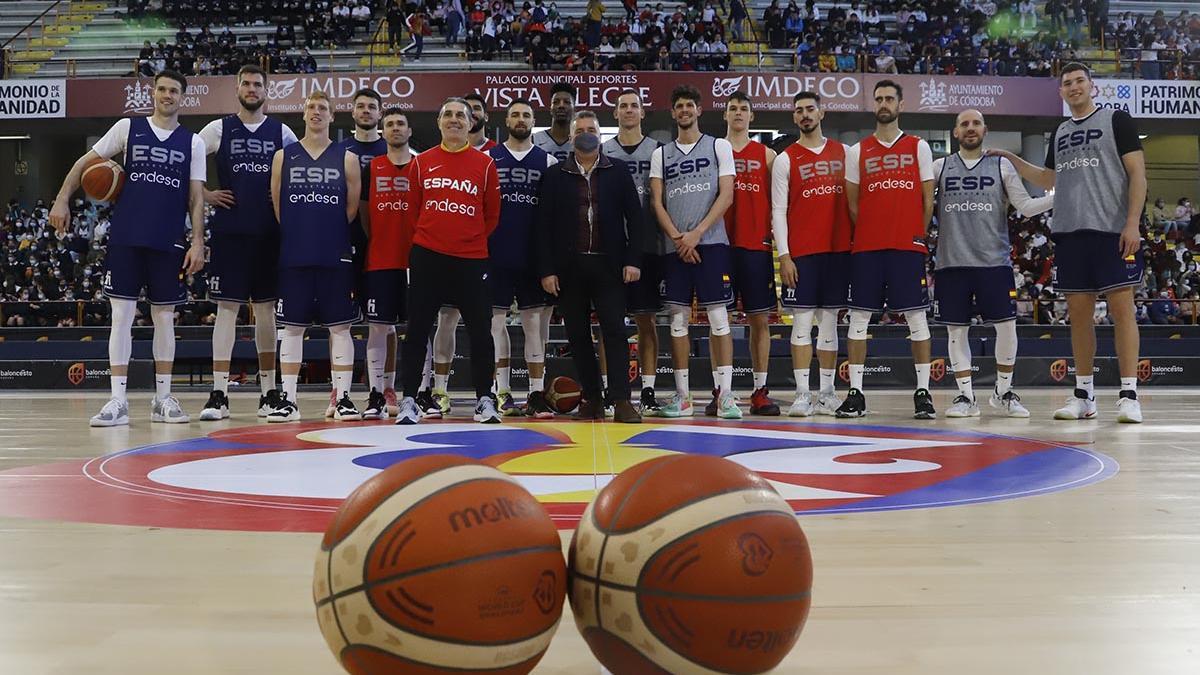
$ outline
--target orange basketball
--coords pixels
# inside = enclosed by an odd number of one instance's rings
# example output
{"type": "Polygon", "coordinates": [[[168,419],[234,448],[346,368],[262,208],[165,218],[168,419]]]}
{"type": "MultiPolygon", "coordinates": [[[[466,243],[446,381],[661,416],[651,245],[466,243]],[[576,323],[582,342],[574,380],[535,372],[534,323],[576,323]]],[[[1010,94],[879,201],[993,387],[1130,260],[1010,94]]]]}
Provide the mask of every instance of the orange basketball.
{"type": "Polygon", "coordinates": [[[581,389],[579,384],[570,377],[560,376],[553,379],[546,395],[546,399],[555,411],[562,414],[570,413],[578,407],[581,399],[581,389]]]}
{"type": "Polygon", "coordinates": [[[125,178],[123,170],[119,164],[108,159],[96,158],[87,164],[81,175],[81,185],[86,194],[94,200],[111,202],[116,200],[123,186],[125,178]]]}
{"type": "Polygon", "coordinates": [[[321,543],[314,574],[314,600],[321,632],[343,668],[355,675],[386,673],[522,675],[531,671],[547,649],[561,616],[566,580],[561,542],[555,525],[535,498],[512,478],[497,469],[458,456],[430,455],[395,464],[358,487],[339,508],[321,543]]]}
{"type": "Polygon", "coordinates": [[[616,477],[587,508],[571,542],[568,566],[570,581],[568,595],[578,628],[600,663],[617,675],[705,673],[763,673],[777,666],[797,641],[809,613],[812,567],[808,544],[791,508],[766,480],[732,461],[704,455],[670,455],[637,464],[616,477]]]}

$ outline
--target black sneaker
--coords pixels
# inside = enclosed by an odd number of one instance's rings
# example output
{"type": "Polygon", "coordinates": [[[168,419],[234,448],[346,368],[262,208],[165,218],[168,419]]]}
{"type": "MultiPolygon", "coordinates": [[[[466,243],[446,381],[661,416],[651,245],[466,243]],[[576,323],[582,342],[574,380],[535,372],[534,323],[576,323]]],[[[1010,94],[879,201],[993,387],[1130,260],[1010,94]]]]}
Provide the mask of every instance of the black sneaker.
{"type": "Polygon", "coordinates": [[[350,398],[347,392],[336,403],[333,419],[340,421],[354,421],[361,420],[362,416],[350,398]]]}
{"type": "Polygon", "coordinates": [[[645,417],[661,417],[662,404],[656,399],[654,387],[644,387],[641,393],[641,414],[645,417]]]}
{"type": "Polygon", "coordinates": [[[283,402],[283,397],[280,391],[276,389],[270,389],[267,393],[260,395],[257,417],[264,418],[269,417],[270,413],[278,407],[283,402]]]}
{"type": "Polygon", "coordinates": [[[546,401],[544,392],[540,391],[534,391],[529,394],[524,411],[524,415],[537,419],[551,419],[556,415],[546,401]]]}
{"type": "Polygon", "coordinates": [[[852,418],[865,416],[867,412],[865,397],[859,389],[851,388],[846,397],[836,411],[836,416],[840,418],[852,418]]]}
{"type": "Polygon", "coordinates": [[[704,415],[714,417],[718,415],[720,392],[719,388],[714,388],[712,391],[712,399],[706,406],[704,410],[704,415]]]}
{"type": "Polygon", "coordinates": [[[914,404],[914,419],[930,420],[936,419],[936,413],[932,401],[931,393],[926,389],[919,389],[914,392],[913,398],[914,404]]]}
{"type": "Polygon", "coordinates": [[[299,421],[301,417],[300,413],[296,404],[277,392],[277,398],[273,404],[273,408],[268,414],[266,419],[270,423],[299,421]]]}
{"type": "Polygon", "coordinates": [[[615,415],[615,400],[608,390],[603,392],[604,418],[613,418],[615,415]]]}
{"type": "Polygon", "coordinates": [[[376,389],[372,389],[369,394],[366,406],[362,414],[361,419],[368,420],[378,420],[387,418],[388,416],[386,409],[386,399],[384,395],[376,389]]]}
{"type": "Polygon", "coordinates": [[[428,417],[432,419],[438,419],[442,418],[442,411],[433,398],[431,389],[426,389],[419,392],[415,398],[415,402],[423,417],[428,417]]]}
{"type": "Polygon", "coordinates": [[[199,419],[202,421],[218,421],[229,417],[229,403],[226,393],[217,390],[213,390],[200,414],[199,419]]]}

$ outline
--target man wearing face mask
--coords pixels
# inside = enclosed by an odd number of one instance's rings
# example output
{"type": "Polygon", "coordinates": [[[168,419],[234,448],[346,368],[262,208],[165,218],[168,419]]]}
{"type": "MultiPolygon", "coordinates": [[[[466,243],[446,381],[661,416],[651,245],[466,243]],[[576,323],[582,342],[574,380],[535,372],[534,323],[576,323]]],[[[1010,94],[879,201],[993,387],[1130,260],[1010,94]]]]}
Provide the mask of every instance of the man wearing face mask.
{"type": "Polygon", "coordinates": [[[557,298],[584,396],[578,414],[580,419],[604,419],[604,406],[600,371],[590,331],[590,313],[594,307],[608,350],[625,348],[626,354],[608,354],[609,394],[615,405],[614,417],[617,422],[638,423],[642,418],[630,401],[630,388],[626,372],[628,357],[624,322],[626,285],[638,280],[645,238],[643,208],[626,163],[600,153],[599,124],[594,112],[581,111],[575,115],[572,138],[574,151],[566,160],[548,169],[541,187],[534,239],[536,267],[544,290],[557,298]]]}

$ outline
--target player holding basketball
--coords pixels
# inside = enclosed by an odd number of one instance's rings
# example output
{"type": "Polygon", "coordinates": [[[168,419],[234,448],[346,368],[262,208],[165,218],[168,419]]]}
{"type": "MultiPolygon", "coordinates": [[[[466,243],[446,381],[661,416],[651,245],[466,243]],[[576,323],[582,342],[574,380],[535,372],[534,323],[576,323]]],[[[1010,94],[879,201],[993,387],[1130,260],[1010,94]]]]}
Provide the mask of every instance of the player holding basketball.
{"type": "Polygon", "coordinates": [[[1008,417],[1028,418],[1029,413],[1011,387],[1017,351],[1016,310],[1007,209],[1010,203],[1027,218],[1053,206],[1053,196],[1031,199],[1011,162],[999,156],[983,156],[982,145],[988,129],[979,110],[967,109],[958,114],[953,133],[960,146],[957,153],[935,160],[933,166],[937,181],[938,240],[936,252],[934,319],[948,326],[948,352],[960,393],[945,413],[949,418],[978,417],[980,410],[973,392],[968,330],[976,313],[995,327],[997,382],[989,404],[1005,411],[1008,417]]]}
{"type": "Polygon", "coordinates": [[[848,352],[851,389],[837,413],[840,417],[858,417],[867,413],[862,384],[866,352],[867,328],[872,314],[884,309],[904,315],[908,325],[917,381],[914,399],[915,419],[934,419],[936,415],[929,390],[931,339],[926,312],[929,303],[926,279],[926,231],[933,212],[934,179],[931,150],[926,140],[902,133],[897,123],[903,107],[902,88],[892,80],[879,80],[873,90],[876,131],[846,151],[846,182],[848,205],[855,225],[851,257],[850,320],[848,352]]]}
{"type": "Polygon", "coordinates": [[[314,321],[328,327],[331,370],[336,401],[333,417],[338,420],[358,420],[362,417],[350,398],[354,361],[354,348],[349,326],[361,317],[354,296],[356,276],[352,258],[351,226],[360,205],[360,159],[340,145],[332,142],[328,132],[334,116],[332,101],[321,91],[311,92],[304,102],[305,133],[299,142],[276,152],[272,162],[271,183],[272,202],[280,228],[280,277],[277,319],[285,328],[279,351],[284,394],[282,402],[267,418],[269,422],[289,422],[301,419],[297,403],[297,385],[303,354],[304,332],[314,321]]]}
{"type": "Polygon", "coordinates": [[[386,419],[389,414],[385,392],[392,384],[395,357],[394,350],[395,326],[406,318],[407,271],[417,207],[412,200],[411,180],[412,154],[409,147],[411,131],[406,114],[395,108],[382,113],[383,138],[387,145],[387,154],[371,159],[362,178],[367,187],[365,205],[361,210],[360,217],[367,239],[363,284],[366,313],[369,329],[367,345],[367,372],[370,390],[363,414],[364,420],[386,419]],[[384,370],[391,365],[392,371],[384,370]]]}
{"type": "Polygon", "coordinates": [[[671,97],[672,115],[677,127],[676,140],[656,150],[652,156],[650,179],[652,205],[664,237],[673,245],[675,252],[664,256],[665,300],[669,308],[676,395],[662,410],[664,417],[681,417],[694,415],[689,383],[689,360],[688,321],[693,297],[706,310],[710,326],[710,344],[717,366],[718,416],[727,419],[741,419],[742,413],[732,392],[732,341],[726,305],[732,301],[730,249],[723,216],[732,201],[735,170],[732,146],[728,141],[703,134],[698,125],[701,108],[700,92],[688,85],[674,88],[671,97]]]}
{"type": "Polygon", "coordinates": [[[257,416],[265,418],[280,400],[275,384],[276,330],[274,309],[278,294],[278,267],[279,241],[278,225],[270,200],[270,168],[275,151],[298,141],[293,131],[278,120],[266,116],[263,109],[266,99],[266,75],[260,67],[248,64],[237,71],[239,112],[208,123],[199,134],[209,155],[216,155],[216,166],[221,189],[205,192],[205,201],[214,207],[210,228],[208,280],[210,298],[218,303],[213,332],[213,368],[214,388],[200,414],[200,420],[221,420],[229,417],[228,381],[238,313],[242,304],[250,304],[254,319],[261,394],[257,416]]]}
{"type": "Polygon", "coordinates": [[[127,377],[137,299],[145,288],[154,327],[155,393],[151,408],[151,422],[186,423],[190,419],[170,392],[175,347],[174,306],[188,300],[183,275],[196,273],[205,266],[203,189],[206,173],[204,141],[178,123],[180,103],[188,84],[184,75],[165,69],[154,77],[154,112],[151,116],[120,119],[89,151],[77,160],[63,181],[50,213],[50,222],[61,235],[70,221],[69,200],[79,187],[84,168],[91,162],[123,154],[126,181],[112,212],[103,288],[110,301],[112,318],[109,340],[112,397],[90,421],[91,426],[105,427],[128,424],[127,377]],[[185,243],[189,218],[192,225],[190,246],[185,243]]]}
{"type": "Polygon", "coordinates": [[[560,81],[551,86],[550,97],[551,128],[533,134],[532,143],[560,161],[564,161],[572,151],[572,123],[574,119],[577,95],[576,87],[565,81],[560,81]]]}
{"type": "Polygon", "coordinates": [[[772,166],[772,226],[783,286],[782,304],[791,311],[793,319],[790,342],[797,396],[787,411],[789,416],[806,417],[815,414],[834,416],[841,403],[835,392],[838,311],[846,306],[849,284],[851,233],[851,222],[845,191],[846,147],[839,141],[823,137],[822,124],[824,116],[820,96],[813,92],[800,92],[794,96],[793,120],[800,130],[800,138],[776,158],[772,166]],[[814,321],[818,324],[817,355],[820,373],[820,388],[815,404],[810,389],[810,367],[813,353],[812,328],[814,321]]]}
{"type": "Polygon", "coordinates": [[[751,415],[778,416],[781,408],[770,399],[766,383],[770,348],[769,315],[778,305],[771,251],[771,219],[770,184],[771,168],[777,153],[749,137],[749,126],[754,118],[752,103],[745,92],[737,91],[728,97],[724,116],[727,126],[726,138],[732,146],[736,172],[732,203],[724,217],[731,248],[734,296],[739,298],[750,325],[750,347],[752,363],[753,388],[750,411],[751,415]]]}
{"type": "Polygon", "coordinates": [[[500,410],[505,416],[523,414],[541,419],[555,416],[545,399],[545,350],[540,323],[550,302],[530,261],[534,223],[539,200],[538,195],[544,172],[556,163],[557,159],[531,144],[530,138],[534,122],[533,108],[526,99],[516,99],[507,106],[505,121],[508,139],[487,152],[496,163],[500,183],[501,201],[499,225],[489,238],[490,270],[492,294],[492,334],[496,352],[496,387],[500,410]],[[515,405],[510,389],[511,365],[507,318],[514,299],[517,304],[524,336],[524,354],[529,373],[529,395],[523,410],[515,405]]]}
{"type": "Polygon", "coordinates": [[[401,377],[403,394],[397,424],[416,424],[421,416],[414,397],[418,390],[427,339],[440,307],[449,303],[461,311],[470,341],[472,381],[477,399],[474,420],[489,424],[501,421],[491,389],[494,348],[490,332],[491,296],[488,268],[488,238],[498,225],[501,199],[495,160],[469,146],[469,130],[473,122],[469,103],[461,98],[450,98],[442,105],[437,118],[442,143],[414,158],[410,176],[418,211],[410,260],[408,333],[401,353],[401,377]]]}
{"type": "Polygon", "coordinates": [[[1057,208],[1050,226],[1055,244],[1055,287],[1066,294],[1076,372],[1076,386],[1066,405],[1055,412],[1055,419],[1091,419],[1097,414],[1092,385],[1096,344],[1093,314],[1097,296],[1104,293],[1114,325],[1120,377],[1117,420],[1122,423],[1141,423],[1142,413],[1136,390],[1139,337],[1133,292],[1142,282],[1143,266],[1139,225],[1147,190],[1144,154],[1134,120],[1124,111],[1097,107],[1092,98],[1093,85],[1089,69],[1081,63],[1068,63],[1060,73],[1060,94],[1071,110],[1071,118],[1061,124],[1050,141],[1044,168],[1036,167],[1005,151],[992,151],[1012,161],[1023,178],[1045,189],[1055,188],[1057,208]]]}

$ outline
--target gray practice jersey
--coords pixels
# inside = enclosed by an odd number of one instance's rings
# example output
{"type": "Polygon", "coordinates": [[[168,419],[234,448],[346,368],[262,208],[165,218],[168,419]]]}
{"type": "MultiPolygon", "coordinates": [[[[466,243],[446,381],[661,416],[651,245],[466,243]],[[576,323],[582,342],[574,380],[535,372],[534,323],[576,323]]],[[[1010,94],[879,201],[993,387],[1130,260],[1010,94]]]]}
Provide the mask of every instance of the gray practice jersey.
{"type": "MultiPolygon", "coordinates": [[[[684,154],[675,141],[662,146],[663,205],[675,226],[680,232],[687,232],[695,229],[708,213],[719,194],[719,161],[715,146],[716,139],[704,133],[690,152],[684,154]]],[[[701,235],[699,245],[729,244],[723,216],[701,235]]],[[[665,233],[662,237],[670,250],[674,250],[674,246],[665,233]]]]}
{"type": "Polygon", "coordinates": [[[566,160],[573,150],[573,144],[570,138],[563,144],[559,144],[552,138],[547,130],[534,133],[531,139],[533,144],[554,157],[561,162],[566,160]]]}
{"type": "Polygon", "coordinates": [[[1124,153],[1141,149],[1132,121],[1126,112],[1100,107],[1083,120],[1068,119],[1058,127],[1048,152],[1046,167],[1055,169],[1055,211],[1051,227],[1054,235],[1084,230],[1120,233],[1126,222],[1129,200],[1128,177],[1121,158],[1124,153]]]}
{"type": "MultiPolygon", "coordinates": [[[[609,157],[624,161],[628,167],[642,204],[645,208],[649,194],[649,180],[652,155],[659,146],[658,142],[646,136],[631,152],[621,145],[615,136],[602,144],[602,152],[609,157]]],[[[662,238],[658,227],[646,228],[647,240],[645,252],[660,255],[673,252],[674,247],[668,248],[662,238]]],[[[655,223],[654,216],[651,212],[648,222],[655,223]]]]}
{"type": "Polygon", "coordinates": [[[1001,173],[1001,158],[997,156],[985,157],[972,168],[968,168],[958,153],[945,158],[937,184],[936,214],[938,225],[936,264],[937,269],[957,267],[1006,267],[1011,265],[1011,247],[1008,228],[1008,201],[1001,173]]]}

